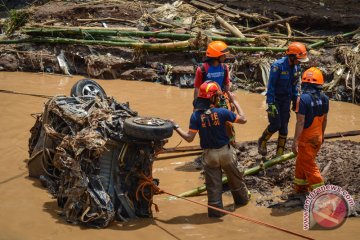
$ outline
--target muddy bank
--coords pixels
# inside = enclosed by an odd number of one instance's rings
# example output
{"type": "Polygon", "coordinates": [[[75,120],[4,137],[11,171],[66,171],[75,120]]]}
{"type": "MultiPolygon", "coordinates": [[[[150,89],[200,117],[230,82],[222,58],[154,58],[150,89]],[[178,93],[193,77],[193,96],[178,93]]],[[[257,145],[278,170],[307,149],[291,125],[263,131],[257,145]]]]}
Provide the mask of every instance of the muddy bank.
{"type": "MultiPolygon", "coordinates": [[[[359,186],[360,182],[359,175],[360,163],[357,155],[360,153],[360,145],[358,142],[337,140],[338,141],[325,141],[317,157],[317,163],[324,179],[325,184],[331,184],[340,186],[346,190],[352,195],[354,199],[360,199],[360,190],[359,186]]],[[[277,203],[278,199],[286,200],[288,196],[287,196],[292,190],[295,168],[295,159],[285,162],[267,170],[258,176],[247,177],[246,181],[248,185],[253,191],[261,194],[262,196],[256,199],[257,204],[267,206],[277,203]],[[281,194],[275,192],[276,188],[280,188],[281,194]]],[[[244,151],[240,152],[239,161],[247,167],[254,165],[254,161],[259,164],[262,160],[257,153],[257,146],[253,145],[246,145],[244,151]]],[[[270,151],[274,153],[276,150],[276,143],[269,144],[270,151]]],[[[287,148],[290,149],[292,143],[290,140],[287,144],[287,148]]]]}
{"type": "Polygon", "coordinates": [[[276,12],[280,14],[288,16],[293,15],[299,16],[302,18],[296,23],[302,26],[307,26],[314,29],[323,30],[335,30],[335,29],[343,31],[344,27],[350,29],[357,26],[360,26],[360,2],[356,0],[323,0],[313,1],[309,0],[299,1],[294,1],[272,0],[270,1],[254,0],[237,1],[233,0],[218,1],[224,3],[230,6],[238,7],[242,9],[250,9],[257,12],[276,12]]]}
{"type": "MultiPolygon", "coordinates": [[[[358,157],[360,150],[360,143],[347,140],[337,140],[335,141],[325,141],[321,148],[316,161],[324,179],[325,184],[331,184],[339,186],[348,191],[357,202],[356,212],[360,213],[360,203],[358,199],[360,199],[359,176],[360,163],[358,157]]],[[[288,199],[289,194],[293,193],[293,183],[295,168],[295,159],[291,159],[274,166],[253,176],[246,176],[245,181],[248,187],[254,195],[256,204],[262,206],[270,207],[283,202],[288,199]]],[[[262,163],[263,159],[258,153],[256,142],[245,144],[239,148],[238,155],[239,168],[242,170],[254,167],[262,163]]],[[[199,159],[178,168],[184,170],[199,169],[199,159]]],[[[276,150],[276,143],[273,141],[268,144],[269,153],[274,157],[276,150]]],[[[291,149],[292,140],[287,142],[287,149],[291,149]]],[[[292,210],[291,206],[288,210],[292,210]]]]}
{"type": "MultiPolygon", "coordinates": [[[[26,71],[27,72],[61,73],[62,74],[81,75],[96,79],[126,79],[159,82],[180,87],[192,87],[196,67],[204,61],[204,52],[207,43],[212,39],[203,34],[210,31],[212,36],[233,36],[214,19],[215,12],[197,5],[186,4],[187,1],[177,7],[167,4],[169,1],[147,2],[147,1],[73,1],[64,3],[59,1],[38,1],[25,10],[30,13],[25,27],[38,26],[40,22],[42,27],[128,28],[150,32],[192,33],[201,33],[202,36],[196,39],[198,41],[196,47],[179,51],[149,51],[145,49],[101,45],[30,43],[10,44],[0,44],[0,71],[26,71]],[[166,17],[173,14],[173,20],[166,17]]],[[[317,66],[323,70],[327,84],[326,93],[335,100],[360,103],[360,72],[355,67],[360,64],[359,53],[360,33],[346,37],[339,36],[338,33],[353,30],[360,25],[343,21],[353,19],[355,22],[359,3],[349,1],[349,4],[340,5],[340,0],[331,5],[325,1],[314,3],[307,1],[300,3],[284,3],[284,1],[267,2],[262,4],[250,1],[220,1],[233,9],[232,11],[242,11],[239,16],[249,16],[249,17],[235,17],[228,12],[222,15],[228,21],[235,24],[242,30],[279,18],[293,15],[301,17],[291,24],[290,32],[285,26],[270,27],[261,32],[256,31],[248,35],[255,42],[248,44],[239,42],[235,47],[283,47],[288,44],[287,37],[290,33],[291,37],[321,36],[327,42],[326,48],[310,50],[310,62],[303,67],[317,66]],[[308,16],[308,11],[298,11],[298,9],[314,9],[308,16]],[[349,11],[347,17],[337,18],[349,11]],[[351,2],[353,7],[349,10],[348,7],[351,2]],[[327,19],[326,23],[318,19],[327,19]],[[321,27],[321,31],[315,27],[321,27]]],[[[228,60],[234,89],[243,89],[262,94],[265,91],[271,62],[284,55],[276,51],[266,51],[246,52],[246,51],[233,51],[228,60]]],[[[135,41],[147,44],[171,42],[174,40],[168,38],[123,36],[115,41],[135,41]]],[[[109,41],[109,37],[101,36],[99,37],[82,32],[79,40],[109,41]]],[[[17,40],[29,37],[21,31],[16,31],[9,40],[17,40]]],[[[320,39],[303,39],[310,46],[320,39]]],[[[69,37],[62,34],[52,35],[60,38],[69,37]]],[[[22,1],[13,2],[20,8],[22,1]]]]}

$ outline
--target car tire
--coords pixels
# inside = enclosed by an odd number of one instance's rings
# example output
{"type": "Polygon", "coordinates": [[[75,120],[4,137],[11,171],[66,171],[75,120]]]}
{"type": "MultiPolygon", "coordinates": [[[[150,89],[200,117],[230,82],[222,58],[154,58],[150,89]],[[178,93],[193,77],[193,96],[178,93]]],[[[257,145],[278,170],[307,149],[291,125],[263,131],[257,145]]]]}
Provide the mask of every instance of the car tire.
{"type": "Polygon", "coordinates": [[[70,92],[70,95],[73,97],[92,96],[96,96],[102,99],[105,99],[107,96],[105,91],[98,83],[93,80],[89,79],[83,79],[81,80],[80,80],[74,84],[70,92]]]}
{"type": "Polygon", "coordinates": [[[173,124],[167,121],[158,118],[146,117],[133,117],[127,118],[124,122],[124,132],[129,136],[140,139],[149,140],[162,140],[171,137],[173,133],[173,124]]]}

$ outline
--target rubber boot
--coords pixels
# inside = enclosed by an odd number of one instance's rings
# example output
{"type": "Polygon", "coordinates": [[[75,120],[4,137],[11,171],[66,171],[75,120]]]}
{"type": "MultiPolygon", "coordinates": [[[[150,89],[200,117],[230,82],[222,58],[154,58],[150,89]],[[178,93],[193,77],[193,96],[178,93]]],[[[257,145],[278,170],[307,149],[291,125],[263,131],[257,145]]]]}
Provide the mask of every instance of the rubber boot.
{"type": "Polygon", "coordinates": [[[281,135],[279,134],[277,146],[276,156],[280,156],[284,154],[285,147],[287,139],[287,136],[285,135],[281,135]]]}
{"type": "MultiPolygon", "coordinates": [[[[208,217],[213,218],[219,218],[225,215],[225,213],[221,212],[211,208],[208,208],[208,217]]],[[[208,203],[208,205],[221,209],[223,209],[223,206],[222,202],[217,202],[219,203],[208,203]]]]}
{"type": "Polygon", "coordinates": [[[262,135],[258,140],[258,153],[262,155],[262,156],[266,156],[267,154],[267,142],[271,137],[274,134],[270,132],[269,133],[268,128],[266,128],[262,135]]]}
{"type": "Polygon", "coordinates": [[[251,194],[249,190],[247,188],[242,191],[231,191],[234,201],[234,203],[236,207],[240,207],[246,205],[247,205],[251,198],[251,194]]]}

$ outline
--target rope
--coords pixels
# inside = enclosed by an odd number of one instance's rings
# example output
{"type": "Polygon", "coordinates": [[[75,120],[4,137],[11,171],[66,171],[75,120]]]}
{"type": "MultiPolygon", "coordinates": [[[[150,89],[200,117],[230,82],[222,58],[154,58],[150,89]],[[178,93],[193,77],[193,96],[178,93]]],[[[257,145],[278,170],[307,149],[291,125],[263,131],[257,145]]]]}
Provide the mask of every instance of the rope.
{"type": "Polygon", "coordinates": [[[149,202],[149,210],[151,207],[151,205],[154,205],[156,212],[159,212],[159,208],[158,205],[153,202],[152,197],[154,195],[160,194],[164,193],[158,186],[154,184],[153,179],[151,175],[148,178],[144,173],[140,173],[142,180],[138,187],[136,191],[136,200],[139,201],[139,193],[141,192],[143,198],[149,202]],[[145,194],[145,188],[149,186],[150,188],[150,198],[148,198],[145,194]]]}
{"type": "Polygon", "coordinates": [[[286,233],[300,237],[306,239],[310,240],[314,240],[314,239],[295,232],[270,224],[248,217],[222,209],[206,204],[201,203],[182,197],[176,195],[162,190],[162,192],[171,196],[185,200],[193,203],[219,211],[236,217],[248,221],[261,225],[278,230],[286,233]]]}
{"type": "Polygon", "coordinates": [[[36,97],[47,98],[49,99],[53,97],[53,96],[46,95],[34,94],[25,93],[13,91],[8,90],[0,89],[0,93],[16,94],[21,95],[32,96],[36,97]]]}
{"type": "Polygon", "coordinates": [[[142,193],[142,195],[146,200],[150,201],[150,207],[153,203],[157,212],[159,211],[158,206],[146,197],[144,193],[144,188],[148,186],[149,186],[151,190],[150,190],[152,194],[160,194],[164,193],[171,196],[182,199],[189,202],[209,208],[213,209],[226,214],[231,215],[235,217],[261,225],[274,229],[293,235],[303,238],[303,239],[314,240],[314,239],[306,236],[286,229],[270,224],[248,217],[222,209],[202,203],[197,202],[168,192],[160,189],[159,187],[154,184],[152,180],[152,176],[147,177],[142,173],[141,173],[143,181],[140,184],[136,192],[136,199],[138,200],[140,190],[142,193]]]}

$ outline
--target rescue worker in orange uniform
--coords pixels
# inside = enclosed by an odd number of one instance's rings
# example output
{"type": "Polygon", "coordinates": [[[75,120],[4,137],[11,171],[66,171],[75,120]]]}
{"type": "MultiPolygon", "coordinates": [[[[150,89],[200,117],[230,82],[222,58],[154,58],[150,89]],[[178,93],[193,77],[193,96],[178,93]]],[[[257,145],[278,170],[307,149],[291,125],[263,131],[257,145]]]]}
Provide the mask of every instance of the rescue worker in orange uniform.
{"type": "Polygon", "coordinates": [[[324,139],[324,134],[327,123],[327,114],[329,110],[329,99],[322,91],[322,87],[324,80],[322,73],[318,68],[312,67],[305,71],[302,77],[302,94],[298,98],[295,111],[297,120],[294,139],[292,147],[292,151],[297,155],[295,171],[294,188],[295,192],[302,193],[307,192],[323,185],[324,183],[319,169],[315,161],[316,156],[324,139]]]}
{"type": "MultiPolygon", "coordinates": [[[[227,44],[221,41],[212,41],[208,46],[206,52],[206,60],[202,65],[198,67],[196,72],[194,84],[194,106],[199,93],[199,89],[202,83],[206,81],[213,81],[217,83],[221,88],[222,94],[223,92],[223,97],[218,99],[218,102],[216,103],[217,107],[222,107],[234,111],[239,108],[239,103],[235,99],[234,94],[230,92],[230,88],[231,84],[229,74],[229,70],[228,66],[224,63],[226,59],[226,55],[230,52],[229,51],[227,44]]],[[[227,124],[227,134],[229,135],[231,143],[235,146],[235,132],[232,123],[227,124]]]]}
{"type": "Polygon", "coordinates": [[[278,156],[283,154],[287,140],[288,128],[288,124],[290,117],[291,100],[293,103],[293,109],[295,109],[295,105],[298,94],[298,81],[301,75],[300,63],[309,61],[308,60],[306,48],[302,43],[294,42],[288,46],[286,53],[288,55],[274,62],[271,66],[269,79],[267,88],[266,101],[268,108],[267,110],[268,114],[269,125],[264,131],[262,135],[258,140],[258,152],[263,156],[267,156],[267,142],[275,132],[279,132],[276,154],[278,156]]]}
{"type": "MultiPolygon", "coordinates": [[[[192,142],[198,132],[200,136],[200,145],[204,150],[203,161],[208,198],[208,205],[222,209],[223,208],[222,195],[222,168],[228,178],[229,186],[233,196],[235,205],[239,206],[247,204],[250,198],[250,194],[243,180],[243,175],[237,167],[236,155],[234,147],[230,144],[230,140],[226,132],[226,122],[238,123],[243,124],[247,121],[244,113],[241,108],[237,110],[241,113],[237,114],[227,109],[214,107],[218,97],[222,94],[219,85],[213,81],[207,81],[200,85],[198,96],[198,100],[196,103],[195,110],[191,116],[188,132],[182,129],[172,120],[171,120],[177,133],[188,142],[192,142]]],[[[208,217],[220,217],[224,214],[214,209],[208,208],[208,217]]]]}

